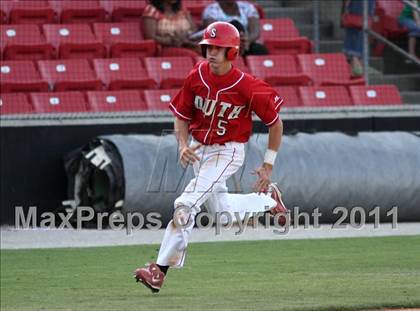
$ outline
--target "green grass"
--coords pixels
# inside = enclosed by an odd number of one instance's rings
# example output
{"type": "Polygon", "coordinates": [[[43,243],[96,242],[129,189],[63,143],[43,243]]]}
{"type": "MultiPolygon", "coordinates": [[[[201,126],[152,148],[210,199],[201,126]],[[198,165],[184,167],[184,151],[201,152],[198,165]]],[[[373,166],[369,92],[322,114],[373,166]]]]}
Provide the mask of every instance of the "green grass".
{"type": "Polygon", "coordinates": [[[159,294],[153,294],[147,289],[136,284],[131,274],[136,267],[154,259],[158,246],[117,247],[70,249],[1,251],[1,310],[61,310],[107,310],[266,310],[352,310],[383,307],[420,307],[420,236],[402,237],[307,240],[262,241],[190,244],[185,268],[170,270],[164,287],[159,294]]]}

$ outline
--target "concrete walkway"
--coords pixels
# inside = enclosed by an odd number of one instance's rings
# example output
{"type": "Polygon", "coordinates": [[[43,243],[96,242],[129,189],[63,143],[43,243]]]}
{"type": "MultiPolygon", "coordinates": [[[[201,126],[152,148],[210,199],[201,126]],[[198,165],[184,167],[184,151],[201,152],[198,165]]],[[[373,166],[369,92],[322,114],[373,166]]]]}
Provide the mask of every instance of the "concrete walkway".
{"type": "MultiPolygon", "coordinates": [[[[129,234],[126,230],[97,230],[83,229],[79,230],[71,229],[22,229],[18,230],[11,227],[0,227],[1,239],[1,249],[67,248],[70,247],[91,247],[125,245],[158,244],[162,241],[164,230],[136,230],[129,234]]],[[[295,228],[291,227],[289,231],[284,234],[273,227],[269,228],[260,227],[254,228],[250,227],[246,227],[242,233],[236,235],[241,229],[237,226],[227,229],[222,229],[217,235],[215,227],[208,229],[194,229],[192,233],[191,242],[237,241],[252,240],[279,240],[302,239],[337,238],[364,237],[420,235],[420,223],[399,223],[396,228],[392,228],[391,224],[380,224],[378,228],[374,228],[373,224],[367,224],[360,229],[356,229],[349,226],[345,229],[334,229],[329,225],[322,225],[318,228],[309,227],[305,228],[302,226],[295,228]]]]}

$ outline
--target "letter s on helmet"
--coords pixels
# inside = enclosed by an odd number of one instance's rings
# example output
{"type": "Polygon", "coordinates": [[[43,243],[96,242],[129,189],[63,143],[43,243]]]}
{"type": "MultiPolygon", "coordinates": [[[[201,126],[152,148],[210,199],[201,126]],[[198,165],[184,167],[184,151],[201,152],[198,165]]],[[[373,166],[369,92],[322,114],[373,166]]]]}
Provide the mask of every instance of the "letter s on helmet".
{"type": "Polygon", "coordinates": [[[238,31],[232,24],[225,22],[214,22],[208,26],[203,34],[203,38],[199,43],[202,47],[203,58],[206,57],[206,51],[207,45],[210,45],[229,48],[227,50],[226,57],[229,61],[233,61],[236,57],[238,55],[240,43],[240,35],[238,31]]]}

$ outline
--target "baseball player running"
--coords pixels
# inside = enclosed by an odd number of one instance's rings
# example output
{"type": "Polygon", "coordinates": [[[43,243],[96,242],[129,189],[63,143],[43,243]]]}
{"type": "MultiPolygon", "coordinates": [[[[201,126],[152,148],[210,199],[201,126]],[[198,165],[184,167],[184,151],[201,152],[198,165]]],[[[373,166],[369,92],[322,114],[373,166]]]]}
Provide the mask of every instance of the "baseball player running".
{"type": "Polygon", "coordinates": [[[186,167],[192,164],[195,176],[186,187],[184,191],[174,202],[174,214],[166,229],[156,262],[135,270],[134,275],[136,281],[143,284],[154,292],[158,292],[162,286],[169,267],[183,267],[188,243],[195,217],[204,203],[210,213],[228,212],[244,218],[246,212],[266,212],[273,216],[287,211],[281,199],[281,194],[277,186],[270,181],[277,151],[281,143],[283,125],[278,113],[283,101],[274,89],[266,83],[233,67],[232,62],[238,55],[240,43],[240,34],[233,25],[223,22],[214,22],[207,27],[200,43],[205,61],[199,62],[186,78],[183,86],[169,106],[175,117],[174,125],[179,147],[181,166],[186,167]],[[254,187],[256,192],[248,194],[231,194],[227,192],[226,181],[243,165],[245,155],[244,148],[252,131],[252,116],[254,112],[269,128],[268,147],[264,157],[264,162],[255,172],[258,179],[254,187]],[[193,141],[188,143],[190,133],[193,141]]]}

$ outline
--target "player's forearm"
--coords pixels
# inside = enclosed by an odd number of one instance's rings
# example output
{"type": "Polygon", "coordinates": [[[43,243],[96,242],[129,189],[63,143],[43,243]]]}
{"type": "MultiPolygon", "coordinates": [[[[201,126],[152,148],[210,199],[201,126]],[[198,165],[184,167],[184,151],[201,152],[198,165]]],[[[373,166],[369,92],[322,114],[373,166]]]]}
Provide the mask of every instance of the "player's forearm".
{"type": "Polygon", "coordinates": [[[174,127],[176,136],[178,141],[178,145],[180,149],[187,146],[188,144],[189,130],[189,123],[185,121],[175,118],[174,127]]]}
{"type": "MultiPolygon", "coordinates": [[[[274,125],[269,128],[268,147],[268,152],[274,154],[273,152],[277,152],[281,144],[282,137],[283,133],[283,124],[281,119],[279,119],[274,125]]],[[[270,157],[271,159],[270,154],[267,159],[267,153],[264,160],[264,165],[266,166],[270,166],[272,167],[274,163],[270,163],[270,157]]]]}
{"type": "Polygon", "coordinates": [[[283,131],[283,124],[281,119],[279,119],[274,125],[269,128],[268,147],[268,149],[275,151],[279,149],[281,142],[283,131]]]}

